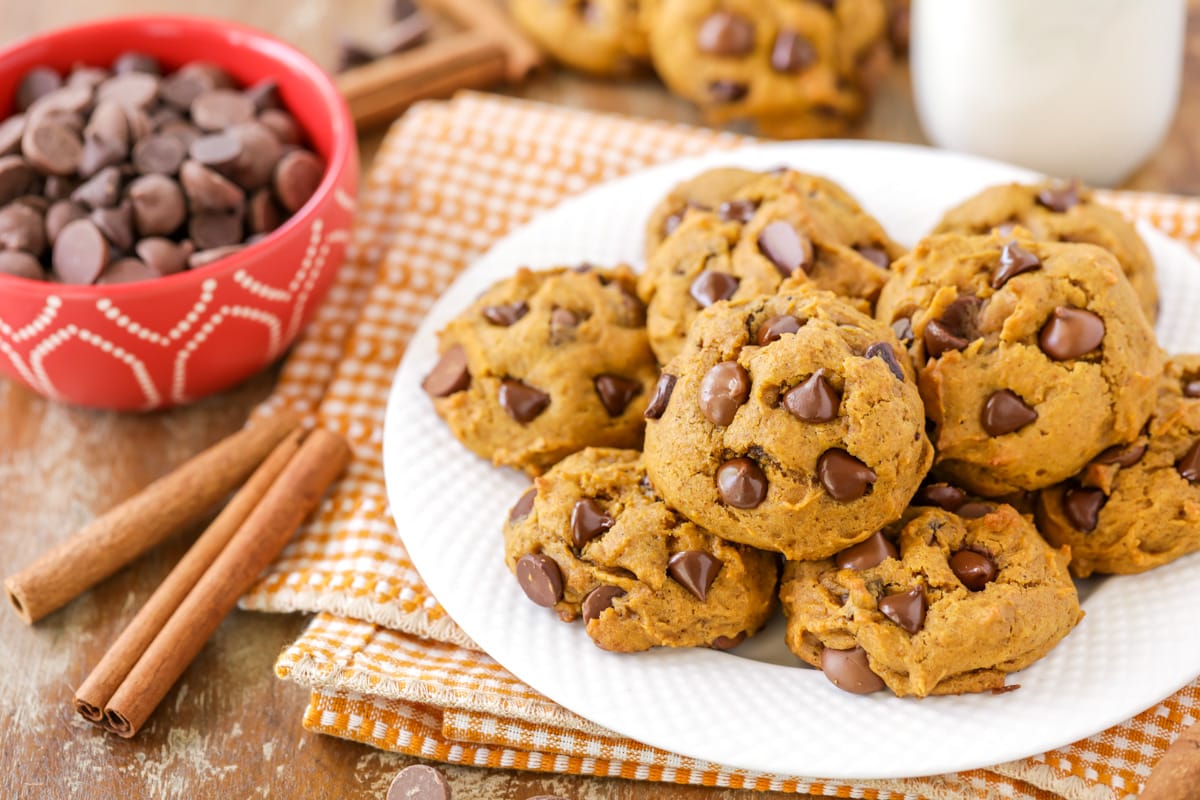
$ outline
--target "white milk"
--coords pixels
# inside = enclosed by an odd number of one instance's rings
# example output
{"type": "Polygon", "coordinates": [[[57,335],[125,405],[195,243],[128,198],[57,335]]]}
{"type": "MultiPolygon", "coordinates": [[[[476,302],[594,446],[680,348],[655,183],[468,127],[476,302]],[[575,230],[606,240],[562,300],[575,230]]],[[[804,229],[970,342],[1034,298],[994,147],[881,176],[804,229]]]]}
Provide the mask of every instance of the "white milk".
{"type": "Polygon", "coordinates": [[[1004,160],[1057,176],[1077,176],[1093,184],[1114,185],[1126,177],[1160,144],[1172,120],[1179,97],[1187,0],[913,0],[911,60],[916,107],[927,136],[939,146],[1004,160]]]}

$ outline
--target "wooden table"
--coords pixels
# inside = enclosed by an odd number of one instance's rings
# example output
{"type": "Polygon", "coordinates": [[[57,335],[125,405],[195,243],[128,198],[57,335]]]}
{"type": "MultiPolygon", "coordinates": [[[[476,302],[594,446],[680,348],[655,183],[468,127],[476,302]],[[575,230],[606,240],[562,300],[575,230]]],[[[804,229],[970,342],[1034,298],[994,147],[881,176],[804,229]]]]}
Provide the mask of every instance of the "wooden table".
{"type": "MultiPolygon", "coordinates": [[[[0,611],[0,755],[0,797],[46,799],[76,797],[166,798],[187,797],[381,798],[393,774],[410,760],[345,741],[306,733],[299,722],[308,691],[272,676],[274,657],[305,627],[305,617],[236,613],[226,621],[141,734],[133,741],[118,740],[80,722],[70,709],[73,689],[186,548],[186,535],[161,547],[34,628],[25,627],[14,614],[0,611]]],[[[56,406],[0,378],[0,571],[6,575],[107,507],[241,424],[249,410],[270,391],[274,375],[267,374],[223,395],[179,411],[139,416],[102,413],[56,406]]],[[[381,4],[370,0],[206,0],[205,13],[239,19],[289,39],[327,64],[333,61],[338,30],[369,30],[381,4]]],[[[658,800],[764,798],[764,794],[448,767],[456,800],[520,799],[547,792],[581,800],[658,800]]],[[[1200,192],[1200,1],[1192,0],[1187,69],[1180,112],[1164,147],[1128,183],[1134,188],[1185,193],[1200,192]]],[[[510,92],[515,95],[584,107],[697,122],[696,112],[652,82],[614,85],[556,72],[510,92]]],[[[0,18],[0,41],[96,16],[143,11],[191,11],[192,0],[56,0],[8,4],[0,18]]],[[[892,74],[858,136],[916,143],[923,140],[912,109],[905,70],[892,74]]],[[[362,141],[366,162],[379,139],[369,132],[362,141]]]]}

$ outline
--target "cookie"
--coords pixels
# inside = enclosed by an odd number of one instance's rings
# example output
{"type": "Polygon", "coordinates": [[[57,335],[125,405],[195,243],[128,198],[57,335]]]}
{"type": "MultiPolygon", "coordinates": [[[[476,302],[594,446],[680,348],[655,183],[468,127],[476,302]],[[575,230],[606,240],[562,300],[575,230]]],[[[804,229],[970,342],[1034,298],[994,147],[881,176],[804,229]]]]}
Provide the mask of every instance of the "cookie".
{"type": "Polygon", "coordinates": [[[626,76],[636,72],[641,65],[648,61],[648,42],[640,20],[638,0],[510,0],[509,7],[516,22],[536,43],[562,64],[592,74],[602,76],[626,76]]]}
{"type": "Polygon", "coordinates": [[[1108,448],[1071,481],[1046,490],[1039,494],[1037,520],[1040,531],[1052,543],[1071,547],[1071,571],[1081,578],[1095,573],[1136,574],[1170,562],[1200,549],[1200,355],[1174,357],[1167,362],[1158,391],[1157,407],[1143,434],[1127,444],[1108,448]]]}
{"type": "Polygon", "coordinates": [[[889,49],[885,40],[887,23],[883,0],[839,0],[830,3],[789,0],[659,0],[649,34],[651,58],[662,80],[676,93],[699,104],[715,123],[742,118],[755,119],[766,134],[785,138],[799,138],[837,135],[864,112],[868,85],[889,49]]]}
{"type": "Polygon", "coordinates": [[[1152,324],[1158,315],[1158,292],[1155,279],[1155,267],[1148,249],[1133,225],[1115,210],[1096,201],[1092,191],[1074,182],[1046,182],[1032,185],[1012,184],[990,187],[946,212],[933,233],[956,233],[985,234],[998,227],[1007,230],[1016,224],[1026,228],[1036,239],[1054,242],[1082,242],[1100,246],[1113,254],[1133,287],[1143,310],[1152,324]]]}
{"type": "MultiPolygon", "coordinates": [[[[663,364],[678,352],[694,318],[701,309],[723,299],[748,299],[758,295],[807,284],[859,301],[861,309],[869,312],[889,275],[888,264],[903,251],[845,190],[827,179],[784,169],[747,183],[722,202],[704,208],[692,203],[654,254],[639,280],[639,294],[648,306],[647,325],[652,347],[663,364]]],[[[664,231],[677,216],[666,216],[664,231]]]]}
{"type": "Polygon", "coordinates": [[[936,473],[952,483],[987,497],[1044,488],[1073,476],[1106,447],[1135,439],[1152,410],[1162,360],[1154,335],[1113,255],[1093,245],[1039,242],[1018,228],[1012,235],[967,236],[952,233],[926,238],[909,254],[892,265],[892,278],[880,296],[876,316],[908,341],[937,452],[936,473]]]}
{"type": "Polygon", "coordinates": [[[830,680],[846,691],[867,693],[887,688],[899,696],[928,696],[1004,689],[1006,675],[1023,669],[1044,656],[1071,631],[1083,616],[1067,567],[1069,550],[1048,547],[1031,523],[1009,506],[1001,505],[982,517],[969,519],[936,508],[921,513],[895,532],[879,533],[830,559],[786,564],[780,594],[787,621],[786,645],[804,661],[822,669],[830,680]]]}
{"type": "Polygon", "coordinates": [[[644,308],[634,294],[634,276],[626,267],[611,270],[591,269],[519,270],[515,276],[494,285],[439,333],[440,360],[422,384],[437,411],[457,438],[472,451],[498,465],[511,466],[536,475],[569,454],[588,446],[639,447],[644,426],[642,414],[658,374],[644,328],[644,308]]]}
{"type": "Polygon", "coordinates": [[[638,451],[591,448],[568,457],[535,482],[512,509],[504,525],[506,562],[528,597],[537,604],[554,608],[565,622],[582,616],[589,636],[603,649],[622,652],[642,651],[656,646],[729,648],[757,631],[772,614],[778,574],[777,556],[745,546],[727,543],[673,511],[655,492],[648,479],[641,455],[638,451]]]}
{"type": "Polygon", "coordinates": [[[652,210],[646,226],[645,258],[649,261],[662,243],[681,223],[688,210],[694,209],[711,212],[730,199],[743,187],[761,178],[764,173],[733,167],[720,167],[708,170],[690,179],[677,184],[652,210]]]}
{"type": "Polygon", "coordinates": [[[646,466],[654,486],[672,507],[723,538],[801,559],[824,558],[866,537],[901,514],[930,466],[934,454],[924,432],[923,410],[907,356],[891,330],[828,293],[810,289],[714,305],[698,315],[682,352],[666,366],[647,409],[646,466]]]}

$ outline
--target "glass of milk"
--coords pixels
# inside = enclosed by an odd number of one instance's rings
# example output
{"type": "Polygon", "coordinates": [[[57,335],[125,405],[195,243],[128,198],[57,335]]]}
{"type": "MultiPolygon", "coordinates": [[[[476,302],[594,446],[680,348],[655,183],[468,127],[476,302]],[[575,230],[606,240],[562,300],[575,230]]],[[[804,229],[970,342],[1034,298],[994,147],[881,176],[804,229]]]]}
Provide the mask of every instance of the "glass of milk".
{"type": "Polygon", "coordinates": [[[1095,185],[1119,184],[1161,143],[1174,115],[1180,91],[1187,0],[912,0],[911,64],[916,108],[926,134],[936,145],[1011,162],[1053,175],[1079,177],[1095,185]]]}

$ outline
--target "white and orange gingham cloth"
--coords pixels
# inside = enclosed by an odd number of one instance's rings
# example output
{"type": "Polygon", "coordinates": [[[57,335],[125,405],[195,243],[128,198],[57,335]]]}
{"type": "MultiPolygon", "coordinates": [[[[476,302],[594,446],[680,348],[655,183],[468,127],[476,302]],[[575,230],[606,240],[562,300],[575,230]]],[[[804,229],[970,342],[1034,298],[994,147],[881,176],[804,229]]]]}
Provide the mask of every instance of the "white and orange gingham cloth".
{"type": "MultiPolygon", "coordinates": [[[[847,797],[912,799],[974,797],[1108,800],[1135,795],[1165,748],[1200,715],[1200,680],[1123,724],[1059,750],[984,770],[910,780],[846,782],[746,772],[653,749],[600,728],[542,697],[480,651],[452,621],[425,587],[406,552],[386,502],[381,454],[385,406],[394,371],[421,317],[461,270],[507,232],[582,189],[656,163],[746,143],[734,135],[546,106],[469,93],[449,102],[413,107],[388,134],[365,186],[349,257],[328,299],[285,366],[278,389],[265,408],[290,403],[351,440],[355,462],[314,517],[241,603],[250,610],[319,612],[305,633],[278,658],[277,674],[312,688],[303,724],[313,730],[420,757],[461,764],[847,797]]],[[[1104,200],[1200,250],[1200,200],[1116,192],[1104,200]]]]}

